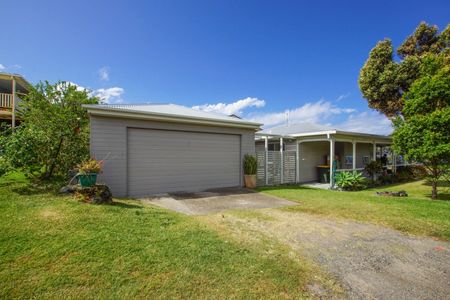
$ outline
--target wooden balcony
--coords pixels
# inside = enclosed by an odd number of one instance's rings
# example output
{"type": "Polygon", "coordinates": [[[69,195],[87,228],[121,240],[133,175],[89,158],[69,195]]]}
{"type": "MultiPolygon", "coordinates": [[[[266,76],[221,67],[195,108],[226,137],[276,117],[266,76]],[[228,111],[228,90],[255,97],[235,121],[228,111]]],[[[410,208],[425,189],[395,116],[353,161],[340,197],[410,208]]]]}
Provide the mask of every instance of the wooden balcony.
{"type": "Polygon", "coordinates": [[[12,111],[13,99],[13,95],[11,94],[4,93],[0,93],[0,110],[12,111]]]}

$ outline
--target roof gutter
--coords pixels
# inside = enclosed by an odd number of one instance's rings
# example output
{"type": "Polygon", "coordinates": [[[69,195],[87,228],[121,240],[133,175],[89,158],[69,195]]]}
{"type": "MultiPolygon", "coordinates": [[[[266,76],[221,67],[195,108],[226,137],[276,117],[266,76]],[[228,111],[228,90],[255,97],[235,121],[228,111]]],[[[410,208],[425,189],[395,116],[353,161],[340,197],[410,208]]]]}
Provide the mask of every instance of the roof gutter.
{"type": "Polygon", "coordinates": [[[206,118],[191,117],[176,115],[158,113],[142,112],[127,109],[107,108],[100,108],[93,105],[83,105],[83,107],[87,108],[89,114],[98,116],[111,117],[157,121],[164,122],[180,123],[195,124],[216,126],[225,127],[241,128],[252,129],[256,131],[260,129],[261,124],[257,123],[241,121],[242,122],[236,122],[225,120],[221,120],[206,118]]]}
{"type": "Polygon", "coordinates": [[[329,130],[327,131],[312,132],[293,134],[286,135],[276,134],[272,134],[261,132],[257,133],[256,135],[260,136],[277,137],[286,137],[291,138],[306,137],[311,136],[324,135],[329,139],[332,135],[339,134],[353,136],[357,136],[369,138],[374,139],[378,139],[390,141],[392,140],[392,138],[388,136],[369,134],[344,131],[334,130],[329,130]]]}
{"type": "Polygon", "coordinates": [[[359,133],[344,131],[337,131],[336,133],[338,134],[349,135],[365,137],[370,138],[383,139],[388,140],[392,140],[392,137],[380,135],[369,134],[365,133],[359,133]]]}
{"type": "Polygon", "coordinates": [[[292,136],[297,137],[311,136],[318,135],[325,135],[329,136],[331,134],[335,134],[338,132],[335,130],[329,130],[327,131],[311,132],[295,134],[292,134],[292,136]]]}

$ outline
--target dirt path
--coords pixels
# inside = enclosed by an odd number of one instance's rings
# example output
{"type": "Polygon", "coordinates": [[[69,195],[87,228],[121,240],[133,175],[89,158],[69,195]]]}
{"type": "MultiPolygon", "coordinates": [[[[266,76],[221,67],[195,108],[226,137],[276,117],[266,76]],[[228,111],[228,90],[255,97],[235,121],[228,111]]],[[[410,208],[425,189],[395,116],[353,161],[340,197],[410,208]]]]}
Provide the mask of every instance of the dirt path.
{"type": "Polygon", "coordinates": [[[311,258],[325,270],[334,275],[346,290],[348,298],[353,299],[450,299],[450,243],[438,241],[428,238],[409,236],[388,228],[345,220],[339,220],[303,213],[295,213],[274,209],[257,210],[253,215],[231,212],[216,215],[204,216],[205,220],[218,226],[224,226],[232,232],[257,232],[276,239],[282,243],[288,245],[298,252],[311,258]]]}

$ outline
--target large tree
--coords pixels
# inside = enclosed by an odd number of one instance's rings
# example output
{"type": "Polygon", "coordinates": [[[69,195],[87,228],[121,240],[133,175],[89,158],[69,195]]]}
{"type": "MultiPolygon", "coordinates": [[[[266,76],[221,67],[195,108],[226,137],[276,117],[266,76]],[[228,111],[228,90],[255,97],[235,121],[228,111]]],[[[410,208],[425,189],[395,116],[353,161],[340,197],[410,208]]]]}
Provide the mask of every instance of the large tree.
{"type": "Polygon", "coordinates": [[[394,147],[397,152],[404,155],[406,159],[413,161],[420,161],[428,170],[428,178],[432,185],[432,198],[436,200],[438,196],[437,183],[444,173],[448,171],[448,166],[450,162],[450,58],[446,54],[436,55],[427,54],[422,57],[422,64],[420,69],[421,77],[411,85],[408,92],[403,95],[404,102],[403,113],[403,117],[399,117],[394,121],[395,129],[393,136],[394,142],[394,147]]]}
{"type": "Polygon", "coordinates": [[[22,123],[6,138],[2,139],[3,157],[12,168],[20,168],[29,175],[34,175],[44,178],[49,178],[57,174],[64,174],[70,169],[89,156],[89,136],[88,115],[82,105],[98,103],[98,99],[90,96],[89,92],[75,85],[64,82],[53,84],[46,82],[40,82],[24,98],[20,108],[22,123]]]}
{"type": "Polygon", "coordinates": [[[443,32],[439,33],[437,26],[431,26],[422,21],[411,36],[409,36],[398,48],[397,51],[398,58],[394,56],[394,49],[390,40],[388,39],[381,41],[371,50],[369,57],[360,71],[359,81],[359,85],[363,95],[367,100],[370,107],[377,110],[391,118],[402,114],[404,103],[403,95],[408,91],[413,82],[421,76],[420,71],[420,67],[422,63],[422,59],[425,54],[433,54],[437,55],[441,53],[448,52],[448,48],[450,39],[450,25],[443,32]]]}
{"type": "Polygon", "coordinates": [[[428,170],[428,179],[432,185],[432,198],[437,199],[437,184],[444,172],[448,172],[450,160],[450,49],[450,26],[440,33],[437,27],[422,22],[416,29],[397,49],[397,57],[394,56],[394,49],[390,40],[386,39],[378,43],[371,51],[368,59],[360,71],[359,86],[370,107],[379,111],[394,121],[394,128],[393,139],[396,152],[403,155],[408,160],[422,163],[428,170]]]}

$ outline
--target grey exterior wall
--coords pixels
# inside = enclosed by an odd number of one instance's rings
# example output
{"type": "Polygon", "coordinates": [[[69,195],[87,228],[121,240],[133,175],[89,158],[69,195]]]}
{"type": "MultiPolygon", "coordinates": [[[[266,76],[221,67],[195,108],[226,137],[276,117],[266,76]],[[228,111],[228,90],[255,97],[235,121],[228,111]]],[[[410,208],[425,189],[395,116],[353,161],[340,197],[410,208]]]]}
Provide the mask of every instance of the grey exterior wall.
{"type": "Polygon", "coordinates": [[[326,141],[320,142],[308,142],[300,143],[299,150],[299,181],[303,182],[318,181],[317,165],[323,165],[326,163],[325,156],[329,154],[330,144],[326,141]]]}
{"type": "Polygon", "coordinates": [[[186,131],[212,133],[235,134],[240,136],[241,158],[240,162],[241,176],[240,180],[242,186],[243,182],[242,159],[245,154],[250,153],[255,153],[254,129],[246,129],[187,124],[175,123],[157,122],[153,121],[103,117],[92,115],[90,116],[91,138],[91,155],[97,159],[105,159],[103,173],[99,177],[99,181],[104,182],[110,187],[114,196],[121,197],[128,196],[127,185],[127,164],[128,166],[127,152],[128,128],[158,129],[169,130],[186,131]]]}

